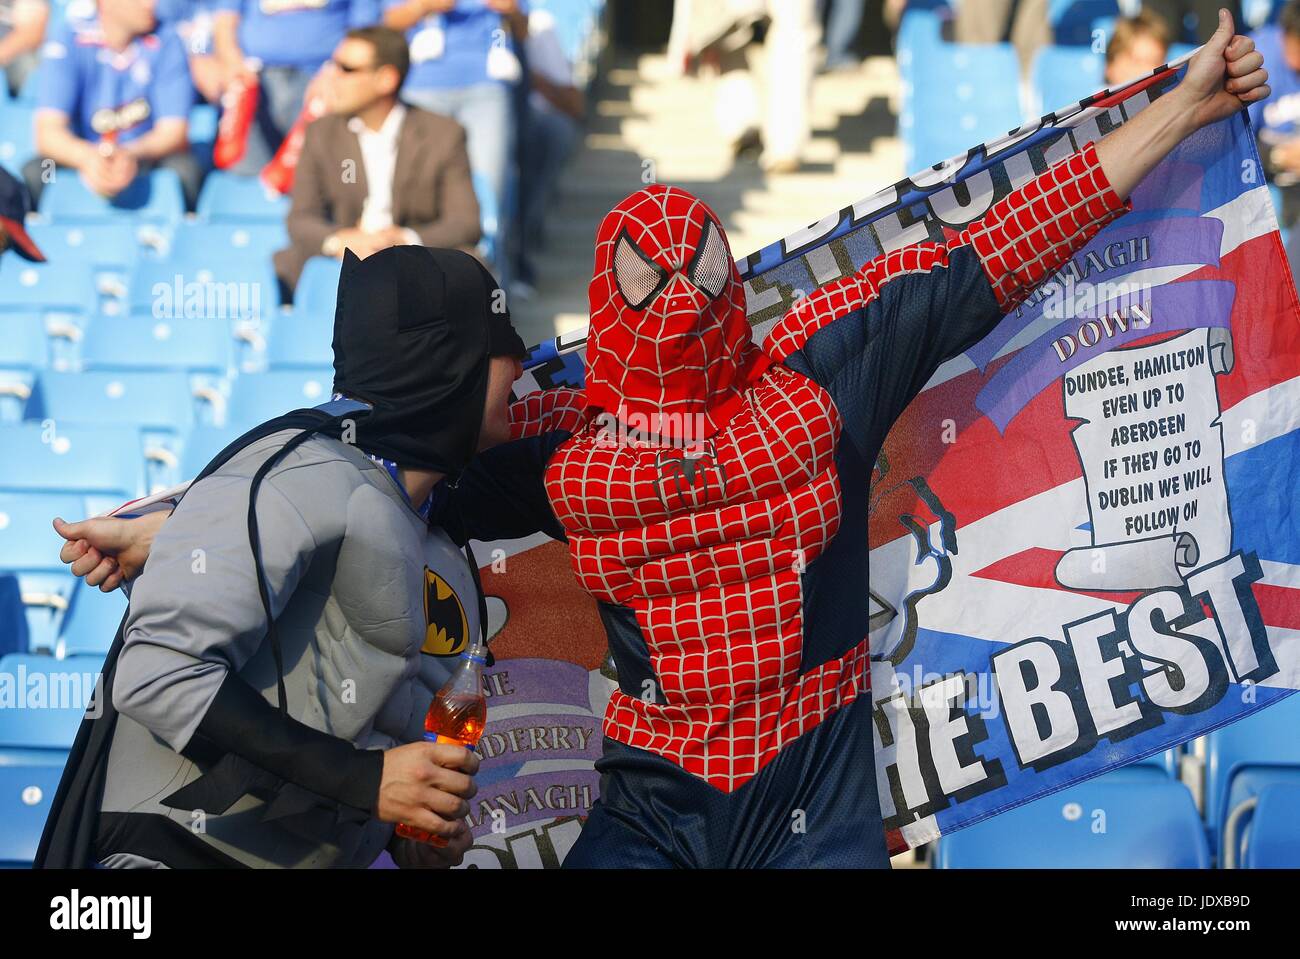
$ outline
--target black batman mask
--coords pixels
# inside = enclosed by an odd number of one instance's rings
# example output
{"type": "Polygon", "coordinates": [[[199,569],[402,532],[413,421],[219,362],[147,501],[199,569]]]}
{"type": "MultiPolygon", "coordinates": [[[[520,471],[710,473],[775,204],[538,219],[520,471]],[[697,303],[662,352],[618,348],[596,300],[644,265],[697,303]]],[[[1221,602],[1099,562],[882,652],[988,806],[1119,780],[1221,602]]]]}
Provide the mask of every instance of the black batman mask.
{"type": "Polygon", "coordinates": [[[398,245],[361,260],[348,250],[344,256],[338,289],[333,343],[336,392],[370,403],[375,411],[358,421],[356,442],[360,448],[406,467],[436,470],[455,478],[477,453],[491,356],[524,356],[525,347],[511,325],[503,294],[489,273],[474,257],[460,251],[398,245]]]}

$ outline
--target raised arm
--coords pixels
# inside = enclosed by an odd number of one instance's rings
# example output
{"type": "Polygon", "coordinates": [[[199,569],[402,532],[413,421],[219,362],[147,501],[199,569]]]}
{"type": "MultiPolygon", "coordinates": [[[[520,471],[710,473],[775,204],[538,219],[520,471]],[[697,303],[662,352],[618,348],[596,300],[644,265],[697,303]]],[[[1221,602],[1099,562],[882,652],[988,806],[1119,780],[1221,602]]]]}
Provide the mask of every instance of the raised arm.
{"type": "Polygon", "coordinates": [[[1143,177],[1187,135],[1268,96],[1267,76],[1249,38],[1232,35],[1232,20],[1224,11],[1219,31],[1193,58],[1182,82],[1113,132],[1059,162],[1000,201],[948,241],[916,243],[876,257],[855,274],[822,287],[800,301],[774,328],[765,345],[772,356],[830,388],[845,420],[846,430],[869,459],[893,420],[945,360],[966,351],[1111,221],[1131,208],[1127,198],[1143,177]]]}

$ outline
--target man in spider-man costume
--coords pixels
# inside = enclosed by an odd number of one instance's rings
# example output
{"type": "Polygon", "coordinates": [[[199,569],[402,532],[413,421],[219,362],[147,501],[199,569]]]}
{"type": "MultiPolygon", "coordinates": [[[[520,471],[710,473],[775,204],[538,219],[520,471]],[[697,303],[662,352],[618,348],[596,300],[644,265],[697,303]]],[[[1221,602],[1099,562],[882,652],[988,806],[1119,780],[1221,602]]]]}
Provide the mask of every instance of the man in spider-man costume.
{"type": "Polygon", "coordinates": [[[619,677],[606,714],[601,793],[566,866],[887,866],[875,781],[869,690],[867,527],[871,470],[889,427],[943,361],[968,349],[1105,225],[1128,209],[1131,189],[1186,135],[1268,95],[1259,56],[1226,18],[1179,85],[1109,135],[1047,169],[947,241],[906,245],[800,300],[759,347],[751,341],[741,283],[718,218],[704,203],[679,189],[652,185],[626,198],[605,217],[597,234],[585,390],[554,389],[528,395],[511,409],[514,441],[483,453],[453,488],[442,488],[434,515],[442,525],[481,540],[518,537],[541,528],[567,541],[578,582],[597,600],[619,677]]]}

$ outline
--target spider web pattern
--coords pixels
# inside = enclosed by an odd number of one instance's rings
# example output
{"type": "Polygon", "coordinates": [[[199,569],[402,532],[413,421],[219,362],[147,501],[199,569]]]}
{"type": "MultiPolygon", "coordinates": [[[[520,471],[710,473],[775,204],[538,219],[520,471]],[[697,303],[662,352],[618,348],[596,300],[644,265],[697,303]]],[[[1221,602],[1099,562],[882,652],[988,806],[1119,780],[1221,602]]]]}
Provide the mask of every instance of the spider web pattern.
{"type": "MultiPolygon", "coordinates": [[[[681,190],[656,184],[632,194],[606,215],[597,233],[594,274],[589,289],[591,331],[587,351],[586,387],[590,403],[616,413],[644,416],[651,432],[667,436],[681,435],[683,423],[699,423],[691,429],[694,435],[712,435],[729,417],[762,355],[751,342],[742,285],[715,214],[702,201],[681,190]],[[632,310],[617,287],[615,269],[619,240],[624,237],[670,276],[665,288],[642,309],[632,310]],[[710,220],[723,247],[726,277],[716,298],[696,286],[685,274],[710,220]]],[[[623,258],[636,256],[624,248],[623,258]]]]}
{"type": "Polygon", "coordinates": [[[575,432],[584,420],[585,403],[582,391],[569,388],[559,387],[530,393],[511,403],[508,409],[508,417],[512,440],[535,436],[554,431],[575,432]]]}
{"type": "Polygon", "coordinates": [[[691,470],[679,468],[682,451],[651,444],[611,444],[592,423],[557,451],[547,469],[546,483],[555,513],[568,532],[572,565],[580,584],[597,599],[633,608],[645,639],[661,693],[652,703],[616,690],[605,715],[605,730],[613,739],[660,754],[727,793],[746,783],[789,742],[856,697],[868,682],[866,641],[843,658],[800,675],[802,648],[802,571],[834,537],[840,525],[841,495],[834,459],[840,419],[825,389],[789,369],[773,367],[748,391],[736,415],[698,455],[691,470]]]}
{"type": "Polygon", "coordinates": [[[1103,171],[1093,142],[1064,159],[990,207],[988,212],[946,243],[927,242],[910,245],[872,259],[853,275],[826,285],[801,300],[770,332],[764,346],[778,363],[802,347],[815,332],[844,314],[864,307],[877,297],[885,283],[899,276],[947,267],[951,252],[965,244],[974,247],[1003,314],[1012,311],[1108,223],[1132,208],[1131,202],[1117,197],[1103,171]]]}

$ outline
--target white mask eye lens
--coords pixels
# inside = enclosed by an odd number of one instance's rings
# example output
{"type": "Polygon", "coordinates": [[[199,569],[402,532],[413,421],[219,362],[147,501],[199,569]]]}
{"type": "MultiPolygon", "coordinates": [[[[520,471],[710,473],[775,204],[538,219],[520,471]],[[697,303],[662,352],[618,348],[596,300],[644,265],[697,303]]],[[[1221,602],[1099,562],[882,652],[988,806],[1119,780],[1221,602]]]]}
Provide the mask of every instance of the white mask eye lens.
{"type": "Polygon", "coordinates": [[[693,284],[712,298],[718,296],[726,286],[731,266],[725,242],[713,223],[710,219],[705,225],[700,246],[688,269],[688,275],[693,284]]]}
{"type": "Polygon", "coordinates": [[[663,288],[667,278],[667,272],[649,260],[624,232],[617,242],[614,257],[614,272],[616,284],[628,306],[636,311],[642,308],[663,288]]]}

